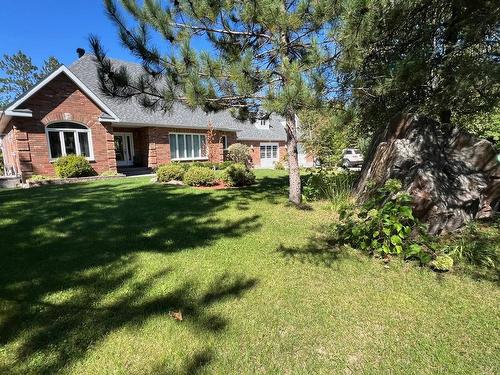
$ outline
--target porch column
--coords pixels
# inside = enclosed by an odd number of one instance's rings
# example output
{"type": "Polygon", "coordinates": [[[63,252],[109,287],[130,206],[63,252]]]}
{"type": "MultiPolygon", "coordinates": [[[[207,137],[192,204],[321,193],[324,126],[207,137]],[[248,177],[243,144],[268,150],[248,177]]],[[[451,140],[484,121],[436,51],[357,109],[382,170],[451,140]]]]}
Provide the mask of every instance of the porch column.
{"type": "Polygon", "coordinates": [[[108,163],[109,170],[113,172],[117,172],[117,168],[116,157],[114,141],[114,133],[111,124],[106,124],[108,125],[104,125],[104,126],[106,130],[106,148],[108,163]]]}
{"type": "Polygon", "coordinates": [[[156,128],[148,127],[147,130],[147,141],[148,153],[147,164],[148,168],[155,168],[157,165],[156,141],[157,137],[156,130],[156,128]]]}

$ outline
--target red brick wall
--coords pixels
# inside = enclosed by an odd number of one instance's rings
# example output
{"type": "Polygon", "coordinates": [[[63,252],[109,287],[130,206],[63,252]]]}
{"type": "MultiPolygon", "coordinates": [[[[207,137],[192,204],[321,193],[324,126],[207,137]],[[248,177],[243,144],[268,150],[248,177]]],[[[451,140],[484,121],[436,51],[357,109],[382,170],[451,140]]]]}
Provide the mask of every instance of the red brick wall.
{"type": "Polygon", "coordinates": [[[5,134],[2,140],[2,148],[4,164],[4,173],[17,174],[19,166],[18,159],[18,155],[15,138],[15,130],[11,124],[5,129],[4,134],[5,134]]]}
{"type": "MultiPolygon", "coordinates": [[[[163,128],[155,127],[153,128],[146,128],[149,142],[148,167],[155,168],[157,165],[169,163],[171,159],[170,157],[169,132],[201,134],[207,134],[207,130],[178,128],[163,128]]],[[[208,153],[215,156],[209,161],[214,162],[220,162],[224,161],[224,152],[222,143],[220,141],[221,136],[226,135],[228,140],[228,145],[236,142],[236,133],[234,132],[215,131],[215,142],[209,145],[211,148],[212,152],[208,153]]]]}
{"type": "Polygon", "coordinates": [[[12,125],[17,129],[15,133],[21,169],[25,176],[33,174],[54,175],[54,169],[49,160],[49,152],[47,139],[45,131],[45,126],[51,123],[61,121],[70,121],[82,124],[90,128],[92,136],[94,159],[91,163],[93,168],[99,173],[109,170],[116,171],[116,164],[111,124],[101,124],[98,119],[102,112],[66,75],[61,74],[26,101],[21,107],[31,109],[33,118],[16,118],[11,121],[12,125]]]}

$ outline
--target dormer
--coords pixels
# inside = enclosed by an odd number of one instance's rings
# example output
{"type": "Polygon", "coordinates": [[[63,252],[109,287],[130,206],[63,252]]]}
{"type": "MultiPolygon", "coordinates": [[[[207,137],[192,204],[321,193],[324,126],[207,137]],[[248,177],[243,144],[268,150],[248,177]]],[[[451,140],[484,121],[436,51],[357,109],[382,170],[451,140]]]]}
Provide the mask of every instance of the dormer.
{"type": "Polygon", "coordinates": [[[270,119],[268,118],[261,118],[256,121],[255,125],[257,129],[268,130],[269,130],[270,123],[270,119]]]}

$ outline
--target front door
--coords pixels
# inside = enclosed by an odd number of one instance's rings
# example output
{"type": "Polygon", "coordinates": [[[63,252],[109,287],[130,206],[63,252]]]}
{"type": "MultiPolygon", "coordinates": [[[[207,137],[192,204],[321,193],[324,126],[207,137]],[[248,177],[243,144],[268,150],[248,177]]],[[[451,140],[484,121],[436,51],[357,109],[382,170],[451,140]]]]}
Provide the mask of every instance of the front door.
{"type": "Polygon", "coordinates": [[[116,156],[117,166],[133,166],[134,154],[133,133],[114,133],[114,137],[115,151],[116,156]]]}

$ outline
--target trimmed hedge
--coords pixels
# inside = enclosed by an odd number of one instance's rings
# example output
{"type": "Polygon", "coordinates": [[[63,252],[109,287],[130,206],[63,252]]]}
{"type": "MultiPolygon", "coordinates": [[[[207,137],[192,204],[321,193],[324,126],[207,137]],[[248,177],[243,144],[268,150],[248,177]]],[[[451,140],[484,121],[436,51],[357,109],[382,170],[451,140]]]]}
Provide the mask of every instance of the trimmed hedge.
{"type": "Polygon", "coordinates": [[[211,186],[215,184],[216,180],[215,172],[211,169],[205,167],[191,166],[185,173],[183,178],[183,182],[188,185],[193,186],[211,186]]]}
{"type": "Polygon", "coordinates": [[[85,177],[97,175],[91,166],[89,161],[84,157],[71,154],[70,155],[59,157],[54,163],[55,170],[58,177],[63,178],[85,177]]]}
{"type": "Polygon", "coordinates": [[[193,166],[202,167],[218,170],[222,170],[235,163],[232,161],[226,161],[219,163],[215,163],[207,161],[196,161],[192,162],[186,162],[180,163],[176,162],[175,164],[177,164],[183,167],[186,171],[193,166]]]}
{"type": "Polygon", "coordinates": [[[185,169],[182,165],[175,163],[170,163],[172,164],[161,165],[157,168],[156,173],[158,182],[166,182],[174,180],[182,181],[185,173],[185,169]]]}
{"type": "Polygon", "coordinates": [[[224,171],[223,175],[223,179],[226,184],[230,186],[245,186],[252,185],[255,181],[255,174],[250,170],[243,164],[239,163],[228,166],[224,171]]]}

